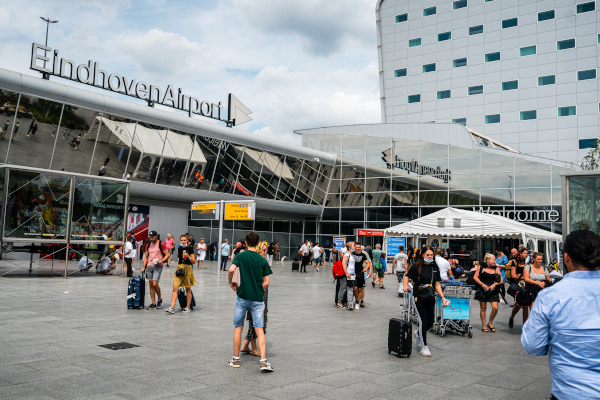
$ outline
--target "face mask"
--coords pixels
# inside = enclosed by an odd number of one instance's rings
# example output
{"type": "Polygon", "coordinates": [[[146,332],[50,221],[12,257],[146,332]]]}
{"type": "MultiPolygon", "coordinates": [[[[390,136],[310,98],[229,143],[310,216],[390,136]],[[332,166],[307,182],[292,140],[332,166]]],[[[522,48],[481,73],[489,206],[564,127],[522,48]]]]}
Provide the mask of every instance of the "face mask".
{"type": "Polygon", "coordinates": [[[429,264],[433,262],[435,260],[431,259],[423,258],[424,261],[429,264]]]}

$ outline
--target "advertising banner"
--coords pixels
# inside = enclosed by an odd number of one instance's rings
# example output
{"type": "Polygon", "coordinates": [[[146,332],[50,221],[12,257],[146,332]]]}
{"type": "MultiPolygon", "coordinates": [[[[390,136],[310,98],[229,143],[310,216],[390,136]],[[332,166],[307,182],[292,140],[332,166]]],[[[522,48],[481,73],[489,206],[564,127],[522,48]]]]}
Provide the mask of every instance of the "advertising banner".
{"type": "Polygon", "coordinates": [[[345,243],[345,238],[341,237],[335,237],[334,239],[334,243],[337,249],[340,249],[344,247],[345,243]]]}
{"type": "Polygon", "coordinates": [[[138,242],[143,242],[148,238],[149,218],[149,206],[130,204],[129,209],[127,221],[127,232],[135,231],[134,236],[138,242]]]}

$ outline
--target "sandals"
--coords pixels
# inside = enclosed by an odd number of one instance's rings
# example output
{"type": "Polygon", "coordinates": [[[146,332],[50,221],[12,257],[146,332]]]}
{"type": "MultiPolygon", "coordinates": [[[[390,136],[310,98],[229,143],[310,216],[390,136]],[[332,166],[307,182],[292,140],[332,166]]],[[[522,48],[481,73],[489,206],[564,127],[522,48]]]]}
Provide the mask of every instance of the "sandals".
{"type": "Polygon", "coordinates": [[[249,354],[255,356],[260,357],[260,353],[258,349],[255,349],[248,353],[249,354]]]}
{"type": "Polygon", "coordinates": [[[339,309],[343,309],[345,307],[340,303],[335,305],[337,306],[335,307],[341,308],[339,309]]]}
{"type": "Polygon", "coordinates": [[[240,352],[247,354],[252,354],[252,351],[248,348],[242,348],[241,347],[240,352]]]}
{"type": "Polygon", "coordinates": [[[483,327],[482,330],[482,332],[488,332],[490,331],[486,328],[488,327],[483,327]]]}
{"type": "Polygon", "coordinates": [[[365,306],[363,301],[360,302],[360,307],[364,308],[365,306]]]}
{"type": "Polygon", "coordinates": [[[489,324],[487,324],[487,329],[488,327],[491,332],[496,332],[496,329],[492,326],[489,324]]]}

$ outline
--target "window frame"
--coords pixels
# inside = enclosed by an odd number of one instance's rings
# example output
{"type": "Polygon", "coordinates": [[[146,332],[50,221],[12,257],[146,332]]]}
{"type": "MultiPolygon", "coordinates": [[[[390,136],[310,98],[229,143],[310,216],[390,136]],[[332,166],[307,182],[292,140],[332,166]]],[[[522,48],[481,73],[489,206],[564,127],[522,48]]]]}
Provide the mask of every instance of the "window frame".
{"type": "Polygon", "coordinates": [[[468,87],[468,95],[475,95],[484,94],[484,85],[478,85],[474,86],[468,87]],[[476,88],[478,88],[481,87],[481,92],[475,93],[471,93],[471,89],[476,88]]]}
{"type": "Polygon", "coordinates": [[[499,52],[487,53],[484,55],[484,59],[485,63],[492,62],[501,61],[501,51],[497,51],[499,52]],[[496,54],[498,55],[498,59],[490,60],[488,60],[488,56],[496,55],[496,54]]]}
{"type": "Polygon", "coordinates": [[[451,98],[451,90],[443,90],[441,91],[437,91],[437,99],[440,100],[447,99],[451,98]],[[444,97],[440,97],[441,94],[446,94],[447,92],[448,96],[444,97]]]}
{"type": "Polygon", "coordinates": [[[455,0],[453,3],[453,10],[461,9],[464,8],[468,7],[468,0],[455,0]],[[461,4],[465,3],[464,4],[464,5],[461,4]],[[458,5],[459,7],[456,6],[458,5]]]}
{"type": "Polygon", "coordinates": [[[451,31],[446,32],[438,33],[438,42],[440,42],[447,41],[452,39],[451,35],[451,31]],[[442,39],[441,40],[440,35],[445,35],[448,34],[448,38],[446,39],[442,39]]]}
{"type": "Polygon", "coordinates": [[[415,94],[413,95],[408,95],[407,105],[408,104],[421,103],[421,94],[415,94]],[[415,98],[413,97],[418,96],[418,100],[416,101],[411,101],[411,97],[415,98]]]}
{"type": "Polygon", "coordinates": [[[562,51],[576,48],[577,44],[576,38],[569,38],[571,39],[557,40],[557,46],[556,50],[558,51],[562,51]],[[573,41],[573,46],[562,49],[559,48],[559,44],[562,43],[567,42],[571,42],[569,41],[573,41]]]}
{"type": "Polygon", "coordinates": [[[520,57],[525,57],[535,55],[537,54],[537,45],[530,45],[532,46],[528,46],[522,47],[520,49],[520,57]],[[533,48],[534,50],[534,52],[530,54],[523,54],[523,50],[530,49],[533,48]]]}
{"type": "Polygon", "coordinates": [[[394,78],[398,78],[407,76],[407,68],[400,68],[402,69],[398,69],[394,70],[394,78]],[[403,75],[398,73],[402,71],[405,73],[403,75]]]}
{"type": "Polygon", "coordinates": [[[520,121],[536,120],[537,118],[537,110],[529,110],[525,111],[520,111],[520,121]],[[534,113],[533,118],[524,118],[525,113],[532,113],[532,112],[534,113]]]}
{"type": "Polygon", "coordinates": [[[538,22],[542,22],[554,19],[556,19],[556,14],[555,9],[551,9],[546,11],[538,12],[538,22]],[[552,18],[548,18],[540,20],[540,16],[543,14],[549,13],[552,12],[552,18]]]}
{"type": "Polygon", "coordinates": [[[395,19],[395,23],[400,23],[409,21],[408,20],[408,13],[406,13],[402,14],[396,15],[395,19]],[[399,17],[403,17],[403,16],[407,17],[403,20],[399,20],[399,17]]]}
{"type": "Polygon", "coordinates": [[[556,83],[556,75],[549,75],[545,76],[539,76],[538,79],[538,87],[541,86],[555,85],[556,83]],[[553,77],[553,83],[544,84],[540,84],[540,79],[544,78],[548,78],[549,77],[553,77]]]}
{"type": "Polygon", "coordinates": [[[596,11],[595,5],[595,1],[593,1],[589,2],[576,4],[576,14],[581,14],[589,12],[596,11]],[[593,9],[585,11],[579,11],[580,7],[588,5],[591,5],[589,4],[593,4],[593,9]]]}
{"type": "Polygon", "coordinates": [[[422,73],[426,73],[435,72],[436,70],[436,63],[432,63],[428,64],[424,64],[422,67],[422,73]],[[432,67],[433,65],[433,69],[429,70],[426,71],[426,67],[432,67]]]}
{"type": "Polygon", "coordinates": [[[491,124],[501,123],[501,113],[499,114],[493,114],[485,115],[484,118],[484,125],[491,124]],[[496,122],[488,122],[488,117],[495,117],[498,116],[498,121],[496,122]]]}
{"type": "Polygon", "coordinates": [[[469,27],[469,36],[473,35],[482,34],[484,33],[484,25],[482,24],[480,25],[469,27]],[[470,31],[474,28],[481,28],[481,31],[479,32],[473,33],[470,31]]]}
{"type": "Polygon", "coordinates": [[[435,6],[431,7],[430,7],[423,9],[423,17],[431,16],[432,15],[436,15],[437,13],[437,7],[435,6]],[[433,13],[427,14],[424,13],[429,10],[433,10],[433,13]]]}
{"type": "Polygon", "coordinates": [[[573,106],[569,106],[557,107],[558,112],[557,113],[558,117],[562,117],[577,116],[577,106],[575,105],[573,106]],[[574,108],[575,109],[575,113],[573,114],[564,115],[560,115],[560,110],[563,109],[569,109],[570,112],[570,108],[574,108]]]}
{"type": "Polygon", "coordinates": [[[416,47],[418,47],[422,45],[422,38],[420,37],[418,38],[409,39],[409,48],[416,47]],[[411,45],[411,42],[417,40],[419,41],[418,44],[414,45],[411,45]]]}
{"type": "Polygon", "coordinates": [[[502,82],[502,91],[518,90],[518,79],[517,80],[507,81],[502,82]],[[510,84],[514,83],[515,81],[517,84],[517,86],[514,88],[510,88],[506,89],[505,86],[505,84],[510,84]]]}
{"type": "Polygon", "coordinates": [[[453,68],[459,68],[463,67],[468,66],[468,58],[466,57],[464,58],[454,59],[453,62],[453,68]],[[460,60],[464,60],[466,64],[457,66],[455,63],[457,63],[455,62],[460,60]]]}

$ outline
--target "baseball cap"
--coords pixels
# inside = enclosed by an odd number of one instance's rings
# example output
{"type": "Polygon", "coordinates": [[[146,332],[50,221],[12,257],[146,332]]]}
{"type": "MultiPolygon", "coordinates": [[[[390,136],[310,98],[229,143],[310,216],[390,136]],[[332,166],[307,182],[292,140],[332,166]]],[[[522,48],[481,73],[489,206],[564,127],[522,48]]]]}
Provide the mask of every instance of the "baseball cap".
{"type": "Polygon", "coordinates": [[[148,235],[151,236],[156,236],[159,234],[155,231],[153,230],[151,231],[150,231],[148,235]]]}

